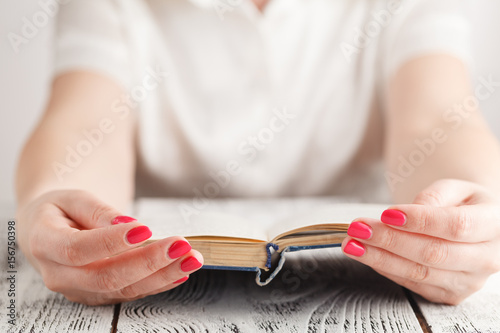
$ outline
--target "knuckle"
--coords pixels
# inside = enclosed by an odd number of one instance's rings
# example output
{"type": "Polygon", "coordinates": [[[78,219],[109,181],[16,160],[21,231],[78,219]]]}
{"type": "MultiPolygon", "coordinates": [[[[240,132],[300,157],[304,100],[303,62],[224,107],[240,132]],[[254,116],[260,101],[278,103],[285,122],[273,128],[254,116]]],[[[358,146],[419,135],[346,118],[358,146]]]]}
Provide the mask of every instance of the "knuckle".
{"type": "Polygon", "coordinates": [[[74,237],[68,237],[64,239],[63,239],[60,247],[61,251],[61,253],[65,259],[69,264],[69,265],[76,266],[81,266],[83,263],[81,254],[78,248],[75,244],[75,240],[74,237]]]}
{"type": "Polygon", "coordinates": [[[465,297],[454,292],[450,290],[444,290],[441,295],[440,302],[449,305],[459,305],[465,298],[465,297]]]}
{"type": "Polygon", "coordinates": [[[467,274],[462,272],[459,272],[449,276],[448,275],[446,288],[451,291],[456,295],[463,295],[468,293],[471,288],[473,283],[472,282],[467,274]]]}
{"type": "Polygon", "coordinates": [[[391,228],[387,227],[381,244],[384,249],[386,249],[390,250],[395,248],[396,247],[397,239],[397,232],[391,228]]]}
{"type": "Polygon", "coordinates": [[[48,289],[54,292],[62,292],[63,290],[62,286],[58,279],[54,279],[51,275],[52,274],[47,274],[46,272],[42,272],[41,275],[42,275],[42,279],[47,289],[48,289]]]}
{"type": "Polygon", "coordinates": [[[157,272],[160,269],[159,264],[160,261],[154,259],[154,257],[146,254],[144,254],[143,257],[144,266],[148,273],[153,273],[157,272]]]}
{"type": "Polygon", "coordinates": [[[131,299],[135,298],[140,295],[139,294],[136,289],[133,285],[130,285],[123,288],[118,291],[120,297],[126,299],[131,299]]]}
{"type": "Polygon", "coordinates": [[[95,285],[98,291],[103,292],[109,292],[118,290],[122,287],[120,284],[113,271],[105,267],[95,272],[95,285]]]}
{"type": "Polygon", "coordinates": [[[373,264],[369,266],[379,269],[383,271],[387,271],[388,261],[389,260],[388,256],[385,252],[381,251],[376,251],[376,253],[373,257],[373,264]]]}
{"type": "Polygon", "coordinates": [[[435,301],[439,303],[448,304],[449,304],[450,299],[452,294],[450,290],[445,288],[439,288],[439,292],[436,293],[435,297],[435,301]]]}
{"type": "Polygon", "coordinates": [[[414,218],[416,232],[424,234],[427,234],[432,228],[432,221],[434,221],[434,215],[430,209],[419,209],[414,213],[413,220],[414,218]]]}
{"type": "Polygon", "coordinates": [[[451,227],[451,235],[453,239],[460,240],[464,239],[471,232],[472,228],[472,221],[470,215],[466,213],[466,212],[462,210],[458,215],[457,219],[454,222],[451,227]]]}
{"type": "Polygon", "coordinates": [[[114,254],[118,251],[119,246],[116,241],[111,234],[108,233],[104,231],[101,234],[101,236],[100,243],[106,253],[110,256],[114,254]]]}
{"type": "Polygon", "coordinates": [[[413,281],[417,281],[421,282],[427,280],[429,276],[429,267],[420,264],[416,264],[409,270],[407,278],[413,281]]]}
{"type": "Polygon", "coordinates": [[[496,257],[494,257],[493,260],[488,261],[486,264],[486,272],[489,273],[493,274],[499,272],[500,272],[500,258],[496,257]]]}
{"type": "Polygon", "coordinates": [[[422,251],[421,257],[424,264],[431,265],[436,266],[434,265],[439,265],[443,263],[448,259],[449,253],[448,246],[442,241],[438,239],[432,239],[429,245],[425,246],[422,251]]]}
{"type": "Polygon", "coordinates": [[[112,209],[106,205],[102,203],[96,203],[93,209],[91,216],[91,220],[94,221],[99,221],[105,217],[113,213],[112,209]]]}
{"type": "Polygon", "coordinates": [[[162,281],[166,284],[172,283],[174,281],[179,279],[173,279],[172,273],[174,273],[171,270],[167,269],[163,269],[158,272],[160,276],[162,281]]]}
{"type": "Polygon", "coordinates": [[[468,293],[469,295],[474,293],[482,289],[486,281],[484,280],[478,280],[469,284],[468,289],[468,293]]]}
{"type": "Polygon", "coordinates": [[[484,279],[471,278],[465,274],[456,274],[450,278],[446,288],[442,288],[439,297],[438,301],[446,304],[453,305],[458,305],[468,297],[482,288],[486,280],[484,279]]]}
{"type": "Polygon", "coordinates": [[[442,205],[443,201],[443,196],[439,191],[428,189],[430,190],[425,190],[421,192],[416,196],[414,201],[420,203],[425,204],[429,204],[434,206],[438,206],[442,205]]]}

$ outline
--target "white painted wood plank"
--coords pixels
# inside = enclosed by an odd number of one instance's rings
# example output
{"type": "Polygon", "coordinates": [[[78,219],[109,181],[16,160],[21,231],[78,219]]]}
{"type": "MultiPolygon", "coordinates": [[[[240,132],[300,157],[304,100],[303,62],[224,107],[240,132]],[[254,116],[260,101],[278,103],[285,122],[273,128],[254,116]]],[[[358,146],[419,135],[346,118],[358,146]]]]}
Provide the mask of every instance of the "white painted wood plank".
{"type": "MultiPolygon", "coordinates": [[[[329,256],[320,260],[307,259],[304,265],[289,259],[283,270],[269,286],[260,287],[255,284],[254,273],[204,270],[192,275],[184,285],[171,291],[132,302],[122,304],[118,325],[118,332],[314,332],[422,332],[417,319],[401,288],[393,283],[381,277],[369,269],[344,257],[338,249],[321,250],[329,256]]],[[[317,255],[318,250],[307,251],[308,255],[317,255]]]]}
{"type": "Polygon", "coordinates": [[[465,333],[478,332],[483,333],[487,332],[491,333],[500,332],[500,274],[494,274],[488,281],[483,289],[473,295],[457,306],[450,306],[437,304],[429,302],[419,296],[415,296],[422,313],[433,332],[452,333],[465,333]]]}
{"type": "Polygon", "coordinates": [[[8,273],[10,269],[7,265],[7,237],[6,230],[8,218],[12,218],[13,213],[2,210],[0,214],[0,267],[0,332],[34,332],[38,333],[51,332],[110,332],[113,318],[114,306],[91,307],[67,301],[62,295],[52,292],[45,287],[41,278],[24,257],[18,248],[16,248],[16,261],[14,270],[16,273],[8,273]],[[16,315],[15,325],[8,324],[8,311],[7,307],[11,298],[7,295],[11,285],[6,278],[11,275],[15,275],[15,295],[16,315]]]}

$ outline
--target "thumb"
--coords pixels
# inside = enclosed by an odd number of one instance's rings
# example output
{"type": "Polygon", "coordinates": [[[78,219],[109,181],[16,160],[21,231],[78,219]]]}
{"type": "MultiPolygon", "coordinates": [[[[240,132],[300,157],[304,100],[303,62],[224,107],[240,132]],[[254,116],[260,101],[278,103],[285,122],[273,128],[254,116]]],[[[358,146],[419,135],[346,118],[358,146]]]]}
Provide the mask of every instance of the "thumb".
{"type": "Polygon", "coordinates": [[[416,195],[415,199],[413,200],[413,204],[428,205],[438,207],[444,207],[459,206],[464,204],[474,195],[478,192],[477,184],[465,181],[452,179],[444,179],[435,182],[425,189],[416,195]]]}
{"type": "MultiPolygon", "coordinates": [[[[70,219],[78,224],[85,229],[92,229],[106,227],[112,225],[112,221],[118,216],[124,215],[120,211],[103,202],[90,193],[82,190],[61,190],[59,191],[54,191],[54,202],[66,215],[70,219]]],[[[131,222],[132,220],[126,222],[131,222]]]]}

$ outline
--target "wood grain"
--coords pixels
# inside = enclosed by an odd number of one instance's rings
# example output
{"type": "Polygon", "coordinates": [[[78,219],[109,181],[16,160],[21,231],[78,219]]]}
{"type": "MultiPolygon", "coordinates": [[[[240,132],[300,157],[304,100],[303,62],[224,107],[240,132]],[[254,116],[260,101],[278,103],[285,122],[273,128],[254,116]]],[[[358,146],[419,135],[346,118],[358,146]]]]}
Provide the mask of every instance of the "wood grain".
{"type": "Polygon", "coordinates": [[[16,295],[15,299],[17,311],[16,325],[8,324],[7,309],[7,304],[10,300],[7,295],[10,284],[7,280],[8,273],[7,260],[7,243],[6,228],[8,219],[12,217],[4,210],[0,215],[0,249],[3,253],[0,256],[0,332],[31,332],[35,333],[70,332],[110,332],[113,315],[113,306],[92,307],[74,303],[67,301],[62,295],[52,292],[45,287],[41,278],[17,247],[16,251],[16,295]]]}
{"type": "Polygon", "coordinates": [[[482,290],[473,295],[458,306],[450,306],[432,303],[418,296],[414,296],[425,319],[433,332],[452,333],[469,333],[474,332],[487,333],[496,333],[500,332],[500,274],[492,275],[482,290]]]}
{"type": "Polygon", "coordinates": [[[306,251],[308,258],[302,261],[292,252],[283,270],[269,286],[259,287],[254,283],[255,273],[204,270],[192,275],[184,285],[171,291],[132,302],[122,304],[118,325],[116,332],[276,332],[421,332],[421,328],[404,293],[400,287],[376,274],[366,267],[349,260],[341,255],[338,249],[326,249],[319,255],[318,250],[306,251]]]}
{"type": "MultiPolygon", "coordinates": [[[[259,287],[254,283],[255,273],[205,270],[195,274],[183,286],[165,293],[121,305],[117,319],[117,332],[346,332],[422,332],[418,321],[404,293],[400,287],[375,273],[370,269],[343,256],[338,249],[326,249],[321,251],[301,251],[306,258],[298,259],[298,254],[291,253],[283,270],[269,286],[259,287]]],[[[6,223],[13,214],[12,208],[4,209],[0,206],[0,250],[5,251],[0,257],[0,332],[111,332],[113,323],[114,306],[90,307],[69,302],[64,297],[45,288],[43,282],[18,249],[16,256],[16,302],[17,312],[16,325],[12,326],[7,323],[8,288],[6,258],[6,223]]],[[[415,295],[413,297],[426,322],[433,333],[478,332],[500,333],[500,273],[491,278],[483,289],[458,306],[447,306],[431,303],[415,295]]]]}

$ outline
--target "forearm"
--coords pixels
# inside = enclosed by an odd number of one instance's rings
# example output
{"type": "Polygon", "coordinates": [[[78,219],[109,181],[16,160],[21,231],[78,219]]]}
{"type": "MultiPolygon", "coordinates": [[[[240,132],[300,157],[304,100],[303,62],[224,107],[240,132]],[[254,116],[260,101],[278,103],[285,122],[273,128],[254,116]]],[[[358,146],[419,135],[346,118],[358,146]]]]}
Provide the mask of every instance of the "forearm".
{"type": "Polygon", "coordinates": [[[19,161],[16,179],[18,205],[23,206],[38,196],[51,190],[62,189],[82,189],[90,192],[105,202],[119,209],[127,209],[133,196],[134,162],[133,128],[134,120],[132,114],[122,120],[110,112],[112,102],[121,92],[117,86],[100,78],[90,77],[77,78],[77,83],[72,76],[56,80],[53,87],[56,94],[51,100],[43,117],[24,147],[19,161]],[[100,91],[98,96],[91,96],[92,91],[84,92],[89,85],[100,91]]]}
{"type": "Polygon", "coordinates": [[[438,179],[453,178],[471,181],[483,185],[496,193],[500,193],[500,150],[498,142],[489,129],[479,110],[474,105],[477,101],[470,86],[466,67],[457,59],[443,55],[434,55],[420,58],[410,62],[402,67],[392,80],[389,88],[386,130],[385,158],[387,169],[386,177],[396,202],[411,202],[416,194],[438,179]]]}
{"type": "Polygon", "coordinates": [[[437,180],[447,178],[452,178],[470,181],[484,186],[496,194],[500,194],[500,148],[498,142],[485,126],[469,124],[464,124],[462,128],[455,130],[449,128],[446,123],[441,123],[430,129],[425,133],[413,134],[407,133],[408,141],[405,143],[399,142],[400,149],[395,148],[390,150],[388,158],[388,175],[392,175],[392,186],[394,201],[402,203],[407,203],[412,201],[416,194],[437,180]]]}

